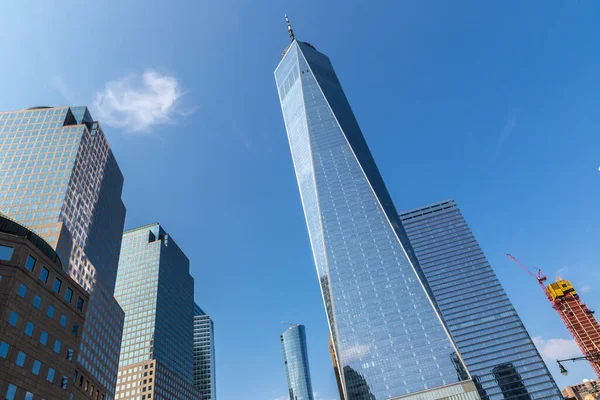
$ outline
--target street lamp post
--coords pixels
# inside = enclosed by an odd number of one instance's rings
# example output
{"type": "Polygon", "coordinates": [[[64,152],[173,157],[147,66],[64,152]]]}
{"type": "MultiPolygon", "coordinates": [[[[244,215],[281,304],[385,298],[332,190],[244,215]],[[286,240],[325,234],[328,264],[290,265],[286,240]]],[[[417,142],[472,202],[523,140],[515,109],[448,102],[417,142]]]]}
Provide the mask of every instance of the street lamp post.
{"type": "Polygon", "coordinates": [[[556,360],[558,364],[561,374],[565,376],[568,374],[568,370],[560,363],[567,361],[575,361],[584,360],[596,362],[600,361],[600,353],[592,353],[591,355],[585,356],[572,358],[560,360],[556,360]]]}

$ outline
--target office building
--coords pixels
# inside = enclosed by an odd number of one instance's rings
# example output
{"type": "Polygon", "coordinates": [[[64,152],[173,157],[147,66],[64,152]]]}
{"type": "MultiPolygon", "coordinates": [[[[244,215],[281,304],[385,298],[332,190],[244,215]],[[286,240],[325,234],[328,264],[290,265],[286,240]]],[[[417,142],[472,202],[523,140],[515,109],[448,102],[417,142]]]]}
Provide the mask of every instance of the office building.
{"type": "Polygon", "coordinates": [[[202,400],[216,400],[216,374],[215,357],[214,334],[214,325],[211,317],[204,312],[197,304],[194,304],[194,362],[193,379],[194,387],[200,392],[202,400]]]}
{"type": "Polygon", "coordinates": [[[566,400],[597,400],[600,396],[600,380],[584,380],[582,383],[565,387],[562,391],[562,394],[566,400]]]}
{"type": "Polygon", "coordinates": [[[35,107],[30,109],[0,113],[0,211],[36,232],[56,250],[65,271],[90,294],[77,361],[86,377],[99,393],[99,398],[113,399],[123,322],[123,313],[113,296],[125,211],[121,198],[123,178],[100,124],[92,118],[86,107],[35,107]]]}
{"type": "Polygon", "coordinates": [[[125,313],[125,317],[117,383],[116,399],[140,400],[153,399],[197,400],[201,397],[193,386],[194,283],[189,271],[189,260],[173,239],[157,222],[124,232],[119,265],[115,295],[125,313]]]}
{"type": "Polygon", "coordinates": [[[81,372],[76,363],[89,297],[86,291],[63,270],[61,261],[52,247],[32,231],[5,217],[0,217],[0,398],[10,400],[40,398],[50,399],[71,398],[86,399],[97,390],[81,372]]]}
{"type": "Polygon", "coordinates": [[[211,317],[204,312],[197,304],[194,304],[194,315],[193,360],[193,384],[200,394],[202,400],[216,400],[216,374],[215,357],[214,334],[214,325],[211,317]]]}
{"type": "Polygon", "coordinates": [[[516,399],[520,400],[539,399],[561,399],[560,392],[502,286],[467,224],[456,203],[452,199],[406,212],[400,215],[404,227],[448,328],[483,399],[516,399]]]}
{"type": "Polygon", "coordinates": [[[305,327],[302,325],[290,324],[290,328],[281,334],[280,337],[287,380],[290,400],[314,400],[313,394],[308,357],[305,327]]]}
{"type": "Polygon", "coordinates": [[[314,258],[334,345],[334,351],[341,374],[346,400],[366,399],[385,400],[402,396],[427,396],[432,399],[443,397],[478,398],[472,380],[462,381],[458,376],[452,355],[456,350],[439,314],[401,224],[396,210],[328,57],[306,42],[297,41],[289,27],[292,42],[285,50],[281,61],[274,72],[314,258]]]}

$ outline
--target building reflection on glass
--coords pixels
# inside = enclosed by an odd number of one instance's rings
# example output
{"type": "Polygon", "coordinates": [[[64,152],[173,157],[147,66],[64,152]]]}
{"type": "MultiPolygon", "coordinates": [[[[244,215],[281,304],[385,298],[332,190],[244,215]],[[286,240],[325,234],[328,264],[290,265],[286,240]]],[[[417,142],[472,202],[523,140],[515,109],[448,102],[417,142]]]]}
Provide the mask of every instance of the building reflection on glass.
{"type": "Polygon", "coordinates": [[[455,367],[457,374],[457,376],[460,381],[467,380],[469,379],[469,375],[462,361],[456,352],[451,353],[451,359],[455,367]]]}
{"type": "Polygon", "coordinates": [[[343,369],[344,377],[346,383],[346,387],[349,399],[356,400],[376,400],[376,397],[372,394],[369,386],[367,382],[364,377],[349,366],[345,366],[343,369]]]}
{"type": "Polygon", "coordinates": [[[512,363],[503,363],[493,368],[492,372],[503,394],[505,399],[524,400],[532,400],[524,384],[520,375],[512,363]]]}

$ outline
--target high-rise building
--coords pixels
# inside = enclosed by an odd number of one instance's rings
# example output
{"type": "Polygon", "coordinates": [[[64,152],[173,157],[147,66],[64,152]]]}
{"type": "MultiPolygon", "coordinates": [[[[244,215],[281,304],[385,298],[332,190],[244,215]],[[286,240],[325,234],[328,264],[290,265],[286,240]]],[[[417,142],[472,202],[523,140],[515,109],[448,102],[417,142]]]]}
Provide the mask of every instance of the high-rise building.
{"type": "Polygon", "coordinates": [[[341,374],[346,400],[366,399],[385,400],[407,395],[411,396],[479,398],[472,381],[462,381],[458,376],[453,356],[456,349],[443,323],[429,289],[401,225],[399,217],[329,59],[309,43],[297,41],[289,27],[292,40],[275,71],[275,77],[318,276],[334,345],[334,351],[341,374]]]}
{"type": "Polygon", "coordinates": [[[92,118],[86,107],[35,107],[30,109],[0,113],[0,211],[39,234],[55,249],[62,262],[63,267],[90,295],[79,353],[77,359],[86,378],[98,393],[99,398],[111,399],[114,394],[124,314],[113,295],[126,208],[121,199],[123,177],[100,124],[92,118]]]}
{"type": "Polygon", "coordinates": [[[53,248],[32,231],[5,217],[0,216],[0,318],[0,399],[31,399],[90,398],[90,391],[94,394],[97,389],[92,387],[76,363],[82,336],[81,331],[89,298],[87,292],[64,271],[60,260],[53,248]]]}
{"type": "Polygon", "coordinates": [[[280,337],[288,386],[290,400],[314,400],[313,394],[308,357],[305,327],[302,325],[291,324],[289,329],[282,333],[280,337]]]}
{"type": "Polygon", "coordinates": [[[194,304],[194,346],[193,383],[195,387],[201,395],[200,400],[216,400],[216,372],[215,357],[214,334],[214,326],[211,317],[204,312],[197,304],[194,304]]]}
{"type": "Polygon", "coordinates": [[[456,203],[452,199],[428,206],[404,212],[400,216],[404,227],[448,328],[483,399],[513,399],[517,400],[542,399],[561,399],[560,392],[503,288],[472,233],[456,203]]]}
{"type": "Polygon", "coordinates": [[[125,313],[125,320],[117,383],[116,398],[132,400],[159,399],[195,400],[201,398],[193,385],[194,282],[189,272],[189,260],[173,239],[157,222],[124,232],[115,295],[125,313]]]}

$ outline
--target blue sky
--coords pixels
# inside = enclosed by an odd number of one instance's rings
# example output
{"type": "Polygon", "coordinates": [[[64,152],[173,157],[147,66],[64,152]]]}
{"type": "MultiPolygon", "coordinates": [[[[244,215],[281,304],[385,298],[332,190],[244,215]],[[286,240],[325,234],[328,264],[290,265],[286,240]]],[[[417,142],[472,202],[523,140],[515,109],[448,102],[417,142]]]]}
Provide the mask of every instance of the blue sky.
{"type": "MultiPolygon", "coordinates": [[[[68,1],[8,2],[0,15],[0,110],[11,110],[37,105],[87,105],[102,123],[125,177],[124,198],[129,228],[159,220],[191,258],[197,301],[215,319],[219,399],[275,400],[287,392],[279,340],[283,320],[306,324],[314,389],[319,400],[334,399],[337,391],[327,348],[327,327],[272,72],[288,42],[283,15],[288,12],[298,38],[310,42],[330,57],[399,211],[450,198],[456,200],[543,355],[548,359],[578,355],[568,333],[534,281],[504,256],[508,251],[529,265],[540,266],[552,278],[559,274],[573,281],[590,307],[599,310],[600,142],[600,56],[598,52],[600,5],[594,1],[548,2],[404,2],[244,1],[68,1]]],[[[568,363],[570,374],[565,379],[552,362],[549,366],[560,386],[594,376],[585,363],[568,363]]]]}

